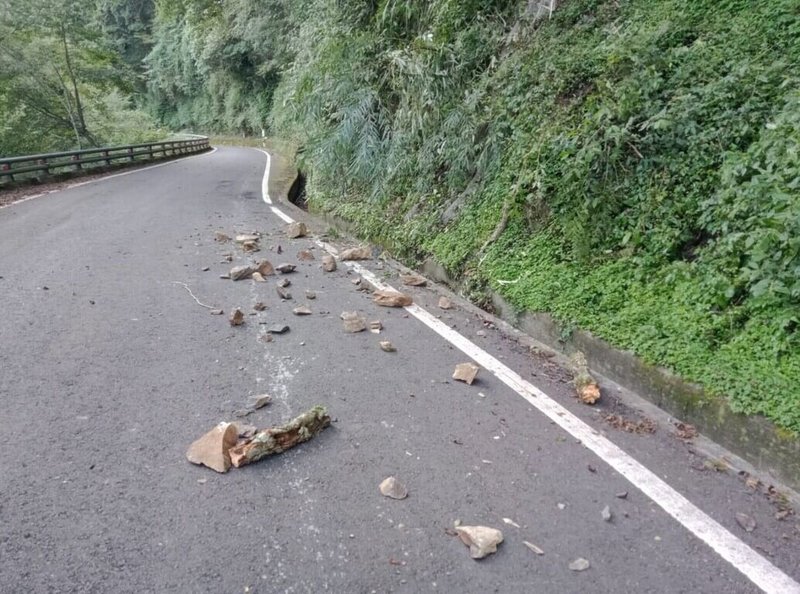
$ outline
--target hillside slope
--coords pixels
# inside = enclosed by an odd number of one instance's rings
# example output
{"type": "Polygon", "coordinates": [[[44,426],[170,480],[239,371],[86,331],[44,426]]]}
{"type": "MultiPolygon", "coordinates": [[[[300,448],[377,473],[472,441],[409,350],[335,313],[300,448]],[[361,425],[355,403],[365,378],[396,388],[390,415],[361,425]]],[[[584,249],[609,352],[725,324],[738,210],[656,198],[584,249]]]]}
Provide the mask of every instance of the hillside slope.
{"type": "Polygon", "coordinates": [[[287,43],[294,57],[276,90],[271,119],[275,129],[298,144],[312,206],[352,220],[364,236],[385,243],[410,264],[432,256],[467,284],[476,300],[492,287],[522,310],[550,312],[568,329],[580,327],[729,399],[734,410],[764,414],[781,426],[800,433],[800,8],[794,0],[565,0],[550,21],[532,22],[524,1],[436,0],[418,3],[305,0],[292,8],[287,43]]]}

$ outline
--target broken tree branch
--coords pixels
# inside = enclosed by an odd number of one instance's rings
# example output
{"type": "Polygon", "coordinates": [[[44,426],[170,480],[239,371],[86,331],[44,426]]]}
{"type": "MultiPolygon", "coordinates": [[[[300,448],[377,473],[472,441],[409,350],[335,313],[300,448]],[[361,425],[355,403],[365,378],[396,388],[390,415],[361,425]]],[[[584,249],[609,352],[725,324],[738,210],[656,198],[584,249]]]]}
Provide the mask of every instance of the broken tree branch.
{"type": "Polygon", "coordinates": [[[266,429],[260,430],[248,441],[229,450],[232,464],[237,468],[256,461],[267,456],[280,453],[308,440],[330,425],[331,419],[324,407],[318,405],[300,415],[286,424],[266,429]]]}
{"type": "Polygon", "coordinates": [[[189,293],[199,306],[209,309],[214,309],[216,307],[207,305],[199,301],[200,300],[196,297],[187,284],[177,281],[173,281],[173,284],[177,284],[183,286],[189,293]]]}

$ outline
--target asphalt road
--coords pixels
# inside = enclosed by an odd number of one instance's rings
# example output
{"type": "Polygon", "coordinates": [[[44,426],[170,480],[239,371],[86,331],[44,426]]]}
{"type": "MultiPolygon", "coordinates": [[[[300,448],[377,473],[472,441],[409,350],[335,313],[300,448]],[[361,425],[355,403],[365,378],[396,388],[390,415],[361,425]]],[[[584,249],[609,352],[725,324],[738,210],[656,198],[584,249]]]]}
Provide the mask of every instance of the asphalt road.
{"type": "MultiPolygon", "coordinates": [[[[455,365],[470,359],[403,309],[380,308],[352,281],[358,277],[342,265],[332,274],[320,270],[321,248],[310,238],[286,240],[283,223],[261,200],[265,156],[254,149],[228,149],[80,186],[0,209],[0,436],[0,592],[461,592],[687,592],[758,592],[757,586],[602,460],[485,369],[472,387],[450,379],[455,365]],[[275,401],[246,420],[261,427],[283,422],[316,404],[325,404],[336,422],[315,439],[281,455],[223,475],[185,461],[187,445],[265,391],[275,401]],[[278,299],[273,276],[265,283],[219,279],[231,266],[222,256],[231,251],[236,265],[252,259],[229,243],[214,242],[215,230],[263,232],[261,258],[296,263],[289,302],[278,299]],[[505,538],[497,553],[477,562],[451,531],[455,521],[500,528],[505,538]],[[383,333],[345,334],[338,314],[352,309],[384,323],[383,333]],[[390,474],[403,480],[411,494],[402,502],[381,497],[377,485],[390,474]],[[265,342],[264,329],[275,322],[289,324],[290,332],[265,342]],[[246,325],[231,328],[226,315],[237,306],[246,311],[246,325]],[[587,571],[571,571],[568,564],[580,556],[591,562],[587,571]],[[225,316],[210,316],[181,283],[202,303],[226,310],[225,316]],[[314,311],[311,316],[295,317],[291,309],[304,303],[314,311]],[[300,263],[298,250],[311,249],[317,260],[300,263]],[[398,352],[382,352],[378,340],[391,340],[398,352]],[[532,542],[545,552],[536,556],[522,541],[532,542]],[[614,515],[609,523],[600,516],[606,505],[614,515]],[[269,307],[250,316],[258,300],[269,307]]],[[[655,434],[627,433],[602,420],[602,412],[642,420],[611,392],[597,409],[576,402],[567,374],[546,357],[534,355],[461,302],[448,311],[437,309],[438,286],[410,290],[416,302],[538,387],[636,458],[785,574],[800,581],[800,524],[793,514],[776,521],[781,502],[703,457],[658,419],[655,434]],[[750,534],[735,521],[735,513],[747,513],[758,525],[750,534]]],[[[374,259],[365,266],[398,287],[393,264],[374,259]]],[[[281,204],[290,216],[304,218],[318,236],[327,226],[281,204]]]]}

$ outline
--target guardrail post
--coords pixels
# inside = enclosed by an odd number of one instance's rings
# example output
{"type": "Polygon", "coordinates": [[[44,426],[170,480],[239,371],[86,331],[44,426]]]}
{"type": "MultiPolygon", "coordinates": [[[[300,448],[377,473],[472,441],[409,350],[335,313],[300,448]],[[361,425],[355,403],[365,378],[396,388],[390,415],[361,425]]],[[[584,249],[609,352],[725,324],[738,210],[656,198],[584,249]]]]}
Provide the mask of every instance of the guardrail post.
{"type": "Polygon", "coordinates": [[[75,166],[75,170],[77,171],[82,170],[82,165],[80,155],[73,155],[71,159],[73,163],[75,166]]]}
{"type": "Polygon", "coordinates": [[[127,152],[129,161],[134,161],[133,148],[128,147],[127,152]]]}
{"type": "Polygon", "coordinates": [[[41,165],[41,171],[44,171],[40,177],[42,179],[49,177],[49,165],[47,159],[43,158],[37,160],[37,165],[41,165]]]}
{"type": "Polygon", "coordinates": [[[12,171],[11,173],[11,168],[10,164],[3,164],[0,168],[0,175],[4,175],[9,177],[10,181],[14,182],[14,176],[12,171]]]}
{"type": "Polygon", "coordinates": [[[107,157],[109,157],[109,152],[106,150],[105,150],[100,154],[104,157],[106,157],[105,162],[106,165],[109,166],[111,165],[111,159],[107,157]]]}

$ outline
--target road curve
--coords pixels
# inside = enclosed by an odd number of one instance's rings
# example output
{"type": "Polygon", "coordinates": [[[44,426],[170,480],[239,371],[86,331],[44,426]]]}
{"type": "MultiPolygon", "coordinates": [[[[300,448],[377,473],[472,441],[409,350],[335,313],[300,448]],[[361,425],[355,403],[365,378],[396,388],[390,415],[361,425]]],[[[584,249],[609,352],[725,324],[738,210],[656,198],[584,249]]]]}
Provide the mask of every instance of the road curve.
{"type": "MultiPolygon", "coordinates": [[[[471,386],[451,380],[453,366],[469,359],[405,311],[376,307],[345,266],[330,274],[320,270],[321,249],[310,238],[286,240],[282,222],[261,198],[265,156],[254,149],[226,149],[99,181],[0,209],[0,416],[0,592],[727,592],[759,592],[759,588],[605,463],[487,371],[471,386]],[[187,444],[265,391],[275,402],[246,418],[259,427],[282,422],[316,404],[325,404],[337,422],[314,440],[279,456],[221,475],[186,462],[187,444]],[[298,264],[287,302],[277,298],[274,276],[265,283],[219,279],[231,266],[251,259],[230,245],[213,241],[216,230],[263,232],[261,257],[298,264]],[[499,527],[506,538],[496,554],[476,562],[451,531],[455,521],[499,527]],[[339,313],[354,310],[384,323],[382,335],[344,333],[339,313]],[[380,496],[377,485],[392,474],[409,486],[409,498],[398,502],[380,496]],[[239,306],[247,313],[245,326],[234,328],[195,301],[227,311],[239,306]],[[270,324],[289,324],[291,331],[266,343],[263,329],[270,324]],[[590,561],[587,571],[571,571],[568,564],[580,557],[590,561]],[[304,303],[314,311],[311,316],[295,317],[291,309],[304,303]],[[383,353],[377,341],[390,340],[399,351],[383,353]],[[298,261],[300,249],[312,250],[315,261],[298,261]],[[269,309],[251,316],[256,301],[267,303],[269,309]],[[523,542],[539,546],[545,555],[535,555],[523,542]],[[612,521],[601,518],[608,505],[612,521]]],[[[800,527],[791,515],[777,522],[775,504],[733,474],[715,471],[661,423],[654,435],[620,432],[573,398],[568,376],[545,357],[534,356],[462,305],[439,311],[434,288],[411,289],[416,302],[516,371],[631,454],[792,579],[800,580],[800,527]],[[756,531],[745,532],[734,517],[743,512],[757,521],[756,531]]],[[[605,412],[639,418],[612,395],[605,395],[605,412]]],[[[376,259],[366,266],[397,286],[396,270],[376,259]]],[[[319,235],[326,226],[293,210],[319,235]]]]}

